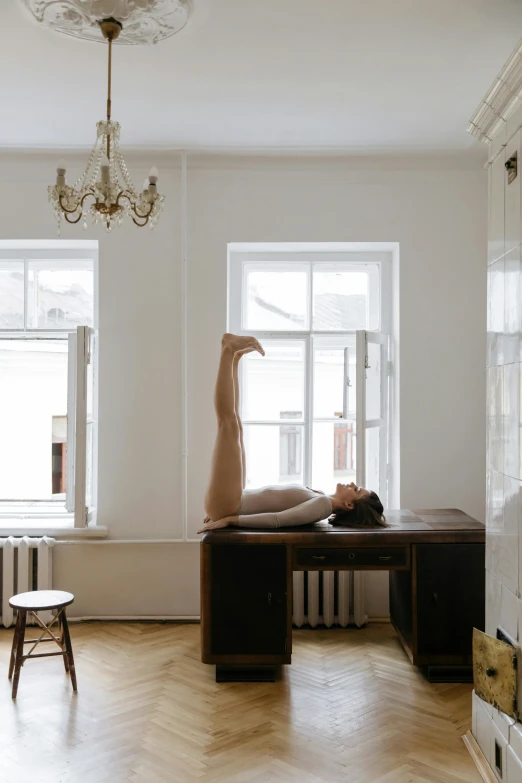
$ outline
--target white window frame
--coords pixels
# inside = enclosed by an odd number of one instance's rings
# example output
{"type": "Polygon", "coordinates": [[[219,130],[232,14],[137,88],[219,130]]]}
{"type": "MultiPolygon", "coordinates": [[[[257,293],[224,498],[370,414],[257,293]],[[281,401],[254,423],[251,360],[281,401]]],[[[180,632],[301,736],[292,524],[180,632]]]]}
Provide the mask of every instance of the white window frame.
{"type": "Polygon", "coordinates": [[[0,529],[12,527],[18,532],[26,528],[32,532],[36,529],[40,530],[96,527],[97,451],[97,426],[93,432],[93,473],[92,508],[86,507],[86,441],[87,419],[87,365],[92,361],[93,373],[92,421],[97,422],[98,395],[97,372],[98,357],[92,353],[89,347],[98,327],[98,242],[90,240],[76,241],[33,240],[27,241],[7,240],[0,242],[0,262],[16,262],[24,264],[25,295],[24,300],[24,324],[22,328],[0,329],[0,339],[32,339],[41,338],[56,339],[61,337],[68,342],[69,351],[68,380],[68,445],[65,508],[58,508],[59,500],[32,501],[28,499],[14,502],[0,500],[0,529]],[[28,324],[27,299],[28,264],[36,261],[41,269],[55,269],[57,262],[72,262],[75,269],[92,268],[94,300],[93,327],[81,326],[75,329],[54,327],[37,328],[28,324]]]}
{"type": "MultiPolygon", "coordinates": [[[[295,424],[302,424],[304,428],[303,478],[306,485],[312,485],[313,426],[315,421],[357,421],[357,482],[364,486],[365,461],[365,426],[380,426],[385,438],[381,451],[380,471],[381,481],[380,494],[382,502],[386,507],[389,494],[389,434],[388,377],[390,367],[387,354],[386,363],[383,367],[383,392],[385,396],[383,419],[378,422],[366,422],[364,408],[358,404],[356,415],[346,415],[347,400],[345,395],[342,418],[323,419],[314,417],[313,398],[313,354],[315,347],[335,346],[345,347],[347,338],[356,343],[358,378],[350,378],[352,389],[357,385],[358,395],[365,392],[363,373],[366,357],[365,330],[313,330],[313,284],[312,265],[324,264],[325,271],[341,266],[345,269],[373,265],[379,267],[379,296],[378,301],[379,329],[373,330],[374,334],[382,334],[387,345],[392,323],[392,257],[398,246],[392,243],[232,243],[228,247],[228,277],[227,330],[237,334],[251,334],[261,341],[300,341],[305,343],[305,369],[304,416],[302,420],[291,420],[295,424]],[[255,266],[256,262],[286,268],[305,263],[310,264],[309,285],[307,300],[308,323],[306,329],[266,331],[244,327],[242,320],[244,293],[244,274],[248,265],[255,266]]],[[[244,425],[282,425],[283,419],[259,421],[244,418],[244,425]]]]}

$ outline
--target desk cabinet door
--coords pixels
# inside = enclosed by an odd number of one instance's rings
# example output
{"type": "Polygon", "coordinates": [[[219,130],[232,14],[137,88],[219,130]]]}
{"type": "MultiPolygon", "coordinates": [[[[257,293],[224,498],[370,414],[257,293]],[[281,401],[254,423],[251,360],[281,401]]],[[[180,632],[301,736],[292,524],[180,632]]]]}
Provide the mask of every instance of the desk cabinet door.
{"type": "Polygon", "coordinates": [[[285,653],[287,626],[287,580],[286,547],[279,545],[214,545],[211,554],[211,646],[213,654],[248,655],[256,654],[276,655],[285,653]]]}
{"type": "Polygon", "coordinates": [[[416,546],[417,609],[418,637],[418,655],[435,655],[472,656],[472,627],[484,630],[485,582],[485,549],[483,544],[432,544],[416,546]]]}

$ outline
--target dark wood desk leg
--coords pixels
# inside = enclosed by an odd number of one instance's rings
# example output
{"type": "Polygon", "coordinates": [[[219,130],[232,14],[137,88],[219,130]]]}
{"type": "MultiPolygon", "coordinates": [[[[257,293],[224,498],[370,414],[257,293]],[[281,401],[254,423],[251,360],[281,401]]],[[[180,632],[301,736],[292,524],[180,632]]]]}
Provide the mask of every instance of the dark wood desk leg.
{"type": "Polygon", "coordinates": [[[472,682],[472,628],[484,629],[485,583],[485,549],[483,543],[436,543],[412,545],[412,573],[405,572],[390,572],[390,610],[391,620],[412,663],[417,666],[426,668],[428,680],[432,682],[472,682]]]}
{"type": "Polygon", "coordinates": [[[429,682],[436,683],[473,683],[473,669],[472,665],[452,666],[436,665],[427,667],[427,678],[429,682]]]}
{"type": "Polygon", "coordinates": [[[216,665],[216,682],[276,682],[276,665],[247,665],[243,666],[239,665],[216,665]]]}

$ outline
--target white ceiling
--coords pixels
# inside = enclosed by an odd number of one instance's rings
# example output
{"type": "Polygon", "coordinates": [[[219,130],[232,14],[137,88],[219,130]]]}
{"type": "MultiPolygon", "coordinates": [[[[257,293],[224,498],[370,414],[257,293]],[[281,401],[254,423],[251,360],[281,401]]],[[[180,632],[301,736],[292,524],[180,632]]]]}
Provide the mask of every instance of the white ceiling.
{"type": "MultiPolygon", "coordinates": [[[[291,148],[352,150],[469,149],[477,144],[465,131],[470,116],[522,35],[522,0],[194,0],[195,11],[185,30],[154,47],[117,47],[114,53],[113,118],[121,121],[123,147],[214,148],[291,148]]],[[[105,116],[106,52],[101,45],[80,41],[39,27],[16,0],[0,0],[0,146],[33,147],[87,147],[94,142],[95,122],[105,116]]]]}

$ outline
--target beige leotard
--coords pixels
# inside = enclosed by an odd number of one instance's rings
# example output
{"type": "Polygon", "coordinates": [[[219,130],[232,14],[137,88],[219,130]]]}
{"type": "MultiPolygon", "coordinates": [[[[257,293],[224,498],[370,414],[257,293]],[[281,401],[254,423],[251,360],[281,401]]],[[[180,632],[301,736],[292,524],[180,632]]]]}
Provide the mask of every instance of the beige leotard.
{"type": "Polygon", "coordinates": [[[240,527],[247,528],[275,528],[305,525],[325,519],[332,514],[332,504],[330,498],[301,485],[272,485],[257,489],[243,490],[241,505],[237,513],[239,518],[235,524],[240,527]]]}

